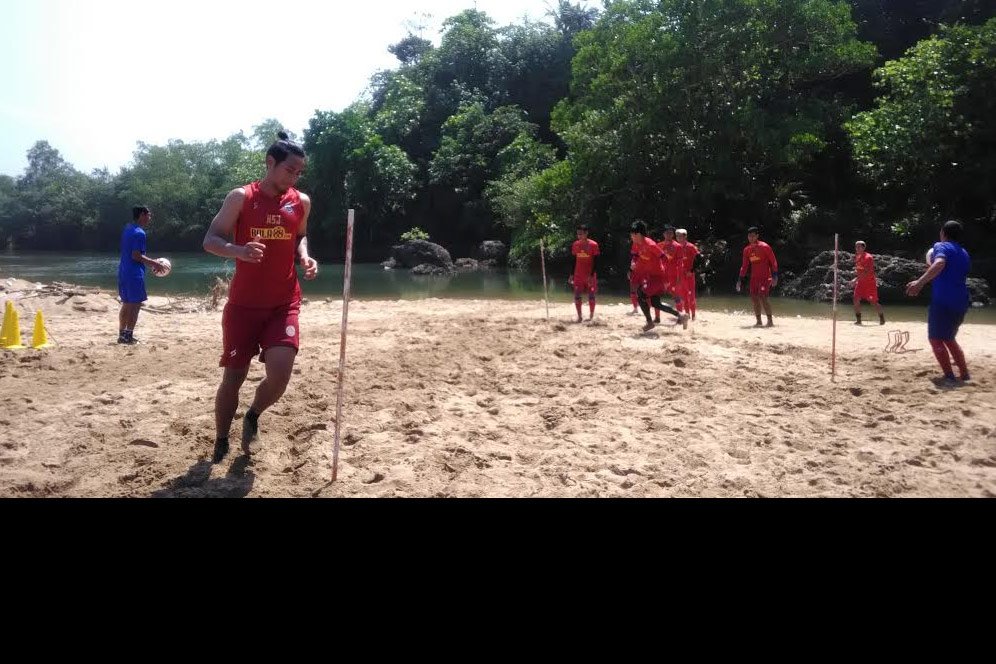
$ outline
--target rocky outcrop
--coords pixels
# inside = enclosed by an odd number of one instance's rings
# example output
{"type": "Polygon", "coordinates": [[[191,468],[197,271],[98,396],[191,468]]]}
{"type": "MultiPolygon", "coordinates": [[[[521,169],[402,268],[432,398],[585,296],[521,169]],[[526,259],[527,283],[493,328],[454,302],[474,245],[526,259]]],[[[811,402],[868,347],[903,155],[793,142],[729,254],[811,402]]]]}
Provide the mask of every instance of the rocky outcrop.
{"type": "MultiPolygon", "coordinates": [[[[925,263],[889,255],[875,255],[876,273],[880,300],[884,303],[910,302],[911,298],[905,295],[906,284],[920,277],[926,269],[925,263]]],[[[827,251],[816,256],[805,271],[795,279],[785,279],[780,291],[783,296],[827,302],[831,301],[833,296],[833,252],[827,251]]],[[[850,283],[856,276],[854,265],[854,255],[848,252],[840,252],[839,264],[840,274],[840,285],[839,300],[846,301],[852,299],[854,290],[850,283]]],[[[989,305],[991,300],[989,284],[982,279],[968,278],[968,285],[972,302],[984,305],[989,305]]],[[[930,290],[928,286],[915,301],[929,302],[930,290]]]]}
{"type": "Polygon", "coordinates": [[[392,257],[399,267],[412,268],[423,265],[435,266],[449,270],[453,269],[453,260],[448,251],[440,245],[422,240],[414,240],[392,247],[392,257]]]}

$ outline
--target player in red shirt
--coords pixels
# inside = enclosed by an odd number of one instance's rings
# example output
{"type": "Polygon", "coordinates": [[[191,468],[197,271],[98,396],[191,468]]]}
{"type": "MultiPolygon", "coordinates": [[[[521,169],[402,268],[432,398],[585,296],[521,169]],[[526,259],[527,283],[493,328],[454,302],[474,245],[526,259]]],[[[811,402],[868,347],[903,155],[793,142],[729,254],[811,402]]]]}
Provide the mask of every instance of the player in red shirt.
{"type": "Polygon", "coordinates": [[[596,261],[600,253],[599,245],[588,237],[589,229],[588,225],[580,225],[577,231],[577,240],[572,247],[572,254],[576,259],[575,270],[569,282],[573,287],[577,314],[577,322],[581,323],[583,319],[582,310],[582,301],[584,294],[587,294],[590,312],[589,320],[593,319],[596,306],[597,280],[596,261]]]}
{"type": "Polygon", "coordinates": [[[862,325],[861,300],[868,301],[874,305],[879,315],[880,325],[885,325],[885,320],[883,308],[879,302],[874,257],[866,251],[866,244],[863,240],[855,243],[855,262],[856,278],[851,282],[854,292],[853,300],[857,325],[862,325]]]}
{"type": "Polygon", "coordinates": [[[213,463],[220,463],[229,450],[229,431],[239,403],[239,391],[247,376],[252,359],[258,354],[266,367],[266,375],[256,391],[254,401],[243,419],[242,450],[249,457],[258,431],[258,417],[283,395],[291,375],[299,345],[298,315],[301,303],[301,293],[294,261],[299,261],[307,280],[316,279],[319,265],[309,254],[306,232],[311,203],[309,197],[293,188],[307,164],[304,150],[281,131],[279,138],[266,152],[266,174],[263,179],[230,191],[208,230],[203,243],[205,250],[218,256],[236,260],[236,270],[222,320],[224,350],[220,362],[225,371],[215,401],[216,436],[213,463]]]}
{"type": "Polygon", "coordinates": [[[675,292],[679,302],[685,306],[684,310],[689,313],[693,322],[696,317],[697,302],[696,271],[702,260],[700,250],[687,240],[688,232],[684,229],[678,229],[676,233],[678,250],[676,257],[677,274],[675,292]]]}
{"type": "MultiPolygon", "coordinates": [[[[665,271],[665,279],[668,285],[668,291],[676,296],[676,307],[679,311],[683,311],[682,302],[676,289],[678,278],[678,246],[675,240],[675,232],[673,226],[665,226],[662,239],[658,244],[664,253],[662,260],[665,271]]],[[[655,310],[655,323],[660,323],[660,310],[655,310]]]]}
{"type": "Polygon", "coordinates": [[[644,331],[652,330],[655,325],[650,313],[650,305],[674,316],[687,330],[688,316],[661,302],[661,296],[668,292],[664,266],[662,262],[663,251],[654,240],[647,236],[647,228],[644,221],[635,221],[631,227],[632,253],[637,254],[634,277],[638,285],[638,300],[646,320],[644,331]]]}
{"type": "Polygon", "coordinates": [[[772,311],[769,299],[770,290],[778,284],[778,268],[776,259],[770,246],[766,243],[759,240],[759,229],[751,226],[748,230],[748,239],[749,243],[745,248],[743,254],[743,261],[736,287],[738,293],[742,291],[742,280],[746,275],[749,267],[751,272],[750,285],[750,292],[757,322],[755,327],[762,327],[761,311],[762,307],[767,316],[767,327],[773,327],[772,311]]]}

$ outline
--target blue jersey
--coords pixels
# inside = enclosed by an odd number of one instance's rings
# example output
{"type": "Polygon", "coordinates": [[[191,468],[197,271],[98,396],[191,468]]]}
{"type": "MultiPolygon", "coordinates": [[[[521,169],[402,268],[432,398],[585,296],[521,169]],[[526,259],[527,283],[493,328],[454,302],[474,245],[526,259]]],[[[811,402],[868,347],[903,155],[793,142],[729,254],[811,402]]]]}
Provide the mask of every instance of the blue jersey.
{"type": "Polygon", "coordinates": [[[146,233],[141,227],[134,223],[129,223],[124,229],[121,240],[121,253],[118,278],[144,278],[145,266],[142,262],[134,260],[131,255],[135,250],[144,255],[146,250],[146,233]]]}
{"type": "Polygon", "coordinates": [[[945,269],[932,281],[932,302],[944,307],[952,309],[967,309],[970,303],[970,299],[966,281],[970,268],[970,260],[968,252],[958,243],[949,241],[936,243],[933,249],[933,257],[935,261],[940,258],[945,259],[945,269]]]}

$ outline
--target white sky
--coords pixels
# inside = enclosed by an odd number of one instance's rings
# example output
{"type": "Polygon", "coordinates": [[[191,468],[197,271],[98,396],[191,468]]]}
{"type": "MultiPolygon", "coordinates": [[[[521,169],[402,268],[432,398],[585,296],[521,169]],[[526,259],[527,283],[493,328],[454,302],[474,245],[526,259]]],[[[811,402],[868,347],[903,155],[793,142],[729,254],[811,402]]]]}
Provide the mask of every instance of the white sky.
{"type": "Polygon", "coordinates": [[[438,43],[441,20],[475,5],[502,26],[523,18],[542,19],[553,0],[375,0],[339,2],[332,0],[285,0],[281,2],[241,0],[0,0],[0,174],[19,175],[26,166],[26,152],[36,140],[47,140],[81,171],[107,166],[113,173],[130,161],[138,141],[160,145],[173,138],[192,141],[224,138],[272,116],[300,135],[316,109],[339,111],[359,97],[375,70],[396,67],[397,61],[386,49],[407,33],[406,23],[422,13],[431,14],[424,36],[438,43]]]}

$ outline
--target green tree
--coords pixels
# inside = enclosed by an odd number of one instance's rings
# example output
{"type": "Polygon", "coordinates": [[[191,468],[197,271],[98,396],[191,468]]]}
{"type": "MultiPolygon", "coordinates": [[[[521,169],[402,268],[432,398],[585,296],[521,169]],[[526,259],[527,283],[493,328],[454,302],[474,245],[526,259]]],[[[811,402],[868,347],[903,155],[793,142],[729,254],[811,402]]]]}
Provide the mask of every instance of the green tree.
{"type": "Polygon", "coordinates": [[[593,29],[577,36],[571,96],[555,109],[552,123],[568,145],[573,185],[584,192],[570,216],[604,228],[603,234],[624,242],[626,226],[637,216],[654,223],[667,220],[693,227],[697,237],[729,235],[751,222],[766,222],[771,233],[782,223],[777,193],[788,183],[803,180],[813,159],[825,150],[832,127],[839,123],[842,100],[831,91],[834,80],[870,67],[876,55],[873,46],[858,41],[847,3],[824,0],[623,0],[610,3],[593,29]]]}
{"type": "MultiPolygon", "coordinates": [[[[933,225],[939,217],[951,215],[969,219],[982,217],[990,235],[996,211],[996,71],[996,18],[979,27],[955,26],[942,28],[940,34],[918,43],[903,58],[888,62],[875,73],[876,87],[882,93],[874,109],[858,114],[845,126],[853,141],[855,160],[861,173],[877,186],[880,197],[892,213],[933,225]]],[[[921,230],[914,225],[900,223],[893,229],[901,233],[912,233],[921,230]]]]}

